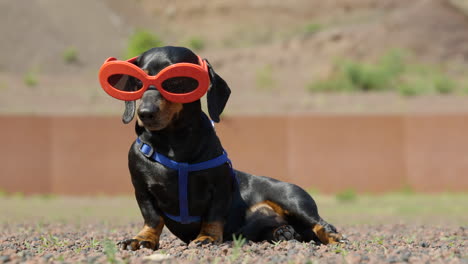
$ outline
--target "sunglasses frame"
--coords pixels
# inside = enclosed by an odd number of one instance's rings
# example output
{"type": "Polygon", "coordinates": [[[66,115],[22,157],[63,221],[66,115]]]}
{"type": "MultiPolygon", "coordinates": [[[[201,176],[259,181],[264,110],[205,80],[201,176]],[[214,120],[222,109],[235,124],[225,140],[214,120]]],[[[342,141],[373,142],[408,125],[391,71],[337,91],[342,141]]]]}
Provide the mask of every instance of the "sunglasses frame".
{"type": "Polygon", "coordinates": [[[159,91],[164,98],[172,102],[183,103],[188,103],[193,102],[201,98],[207,91],[210,85],[210,81],[207,62],[198,56],[199,61],[199,65],[191,63],[179,63],[173,64],[163,69],[156,76],[150,76],[143,70],[134,64],[138,56],[125,61],[119,60],[113,57],[108,58],[101,67],[99,73],[99,80],[102,88],[107,94],[117,99],[127,101],[134,101],[140,99],[151,84],[159,91]],[[163,90],[162,83],[167,80],[176,77],[187,77],[195,79],[198,83],[198,87],[192,91],[187,93],[173,93],[163,90]],[[112,86],[109,82],[109,78],[114,75],[128,75],[138,79],[142,82],[142,87],[136,91],[122,91],[112,86]]]}

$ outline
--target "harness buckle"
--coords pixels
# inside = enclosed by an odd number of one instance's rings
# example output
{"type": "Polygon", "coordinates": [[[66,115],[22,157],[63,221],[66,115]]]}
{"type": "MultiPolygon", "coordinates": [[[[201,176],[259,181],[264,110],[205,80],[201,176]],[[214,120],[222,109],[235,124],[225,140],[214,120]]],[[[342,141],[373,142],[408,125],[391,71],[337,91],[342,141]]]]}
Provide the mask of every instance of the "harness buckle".
{"type": "Polygon", "coordinates": [[[145,156],[145,157],[150,158],[152,157],[154,153],[154,149],[149,145],[146,144],[142,142],[139,148],[141,153],[145,156]]]}

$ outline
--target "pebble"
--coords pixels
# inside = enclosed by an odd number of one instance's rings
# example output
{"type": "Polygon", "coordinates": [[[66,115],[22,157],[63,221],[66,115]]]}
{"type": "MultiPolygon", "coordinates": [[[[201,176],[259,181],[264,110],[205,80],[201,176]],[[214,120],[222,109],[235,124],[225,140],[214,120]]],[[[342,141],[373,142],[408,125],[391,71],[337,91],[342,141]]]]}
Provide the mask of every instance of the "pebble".
{"type": "Polygon", "coordinates": [[[409,251],[405,251],[401,253],[401,260],[405,262],[408,262],[410,258],[412,255],[413,254],[409,251]]]}
{"type": "Polygon", "coordinates": [[[420,242],[419,244],[420,246],[425,248],[430,246],[429,245],[427,242],[420,242]]]}
{"type": "Polygon", "coordinates": [[[390,263],[395,263],[399,262],[399,261],[398,257],[394,256],[389,256],[391,257],[387,258],[387,262],[390,263]]]}
{"type": "Polygon", "coordinates": [[[10,257],[11,256],[0,256],[0,263],[5,263],[11,260],[10,257]]]}
{"type": "Polygon", "coordinates": [[[52,254],[47,254],[42,257],[47,260],[55,256],[52,254]]]}
{"type": "Polygon", "coordinates": [[[143,260],[147,260],[151,261],[160,262],[167,260],[173,259],[174,258],[166,254],[161,254],[157,253],[149,256],[143,257],[143,260]]]}

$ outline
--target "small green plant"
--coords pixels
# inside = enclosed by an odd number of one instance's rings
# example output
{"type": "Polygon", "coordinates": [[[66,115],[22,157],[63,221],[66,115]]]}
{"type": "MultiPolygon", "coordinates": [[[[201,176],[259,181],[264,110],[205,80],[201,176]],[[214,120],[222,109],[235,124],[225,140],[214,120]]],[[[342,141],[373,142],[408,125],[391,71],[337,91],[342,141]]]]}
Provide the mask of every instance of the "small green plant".
{"type": "Polygon", "coordinates": [[[371,243],[375,243],[380,245],[384,245],[383,244],[385,237],[383,236],[376,236],[371,242],[371,243]]]}
{"type": "Polygon", "coordinates": [[[38,247],[36,251],[36,253],[40,255],[41,254],[45,251],[44,247],[38,247]]]}
{"type": "Polygon", "coordinates": [[[349,251],[343,248],[337,248],[333,251],[337,254],[340,254],[344,257],[348,255],[349,253],[349,251]]]}
{"type": "Polygon", "coordinates": [[[116,258],[117,248],[115,244],[115,243],[108,239],[106,239],[103,244],[103,246],[104,252],[107,258],[107,261],[110,263],[116,263],[116,258]]]}
{"type": "Polygon", "coordinates": [[[412,81],[406,81],[401,83],[397,85],[397,90],[401,95],[409,97],[412,96],[420,95],[426,92],[427,90],[427,83],[422,80],[414,80],[412,81]]]}
{"type": "Polygon", "coordinates": [[[234,249],[240,249],[246,242],[246,238],[241,235],[237,236],[233,235],[233,245],[234,249]]]}
{"type": "Polygon", "coordinates": [[[27,250],[28,248],[28,250],[32,249],[32,246],[31,245],[28,241],[24,241],[24,244],[27,250]]]}
{"type": "Polygon", "coordinates": [[[413,235],[414,236],[407,237],[404,239],[407,244],[412,244],[415,240],[415,236],[413,235]]]}
{"type": "Polygon", "coordinates": [[[97,240],[93,237],[91,241],[90,242],[90,246],[91,248],[95,248],[99,246],[100,245],[100,241],[97,240]]]}
{"type": "Polygon", "coordinates": [[[50,236],[41,236],[40,238],[42,242],[42,246],[46,248],[52,247],[55,246],[64,246],[66,243],[64,241],[60,241],[59,238],[51,234],[48,235],[50,236]]]}
{"type": "Polygon", "coordinates": [[[204,49],[205,48],[205,44],[203,40],[204,39],[202,39],[198,37],[191,37],[187,42],[187,46],[195,51],[200,51],[204,49]]]}
{"type": "Polygon", "coordinates": [[[447,76],[443,74],[439,74],[434,78],[434,82],[435,90],[440,94],[447,94],[451,93],[455,90],[456,86],[455,82],[451,79],[447,77],[447,76]]]}
{"type": "Polygon", "coordinates": [[[349,79],[353,86],[359,90],[364,91],[376,91],[389,90],[395,80],[404,70],[404,64],[402,60],[402,56],[395,52],[390,52],[382,57],[377,64],[367,64],[349,61],[344,63],[342,71],[343,71],[347,79],[349,79]]]}
{"type": "Polygon", "coordinates": [[[37,71],[31,69],[27,71],[24,76],[23,79],[24,82],[27,86],[32,87],[36,86],[38,83],[38,76],[37,71]]]}
{"type": "Polygon", "coordinates": [[[351,202],[356,200],[357,199],[357,195],[355,191],[352,189],[347,189],[337,193],[336,195],[336,199],[340,202],[351,202]]]}
{"type": "Polygon", "coordinates": [[[242,247],[245,243],[246,242],[246,238],[241,235],[238,236],[234,235],[233,236],[233,244],[232,253],[230,257],[231,262],[235,262],[238,259],[242,252],[242,247]]]}
{"type": "Polygon", "coordinates": [[[378,63],[370,64],[348,60],[344,60],[338,61],[334,73],[326,79],[314,82],[308,85],[308,89],[312,92],[318,92],[341,91],[345,92],[354,91],[381,91],[391,89],[398,76],[404,71],[404,64],[402,60],[402,56],[395,52],[391,52],[380,59],[378,63]]]}
{"type": "Polygon", "coordinates": [[[321,30],[322,30],[323,26],[321,24],[315,23],[310,23],[304,26],[304,33],[308,34],[312,34],[317,32],[321,30]]]}
{"type": "Polygon", "coordinates": [[[47,237],[43,236],[41,236],[40,239],[42,242],[42,246],[46,247],[50,247],[51,246],[51,242],[49,241],[47,237]]]}
{"type": "Polygon", "coordinates": [[[273,73],[273,69],[271,65],[268,64],[260,68],[256,71],[255,80],[256,78],[256,84],[259,89],[269,89],[273,87],[274,85],[273,73]]]}
{"type": "Polygon", "coordinates": [[[443,241],[451,241],[458,240],[458,237],[456,235],[452,235],[450,236],[446,236],[440,237],[440,240],[443,241]]]}
{"type": "Polygon", "coordinates": [[[74,63],[78,61],[78,50],[74,47],[72,46],[65,49],[62,54],[62,59],[63,57],[64,62],[69,64],[74,63]]]}
{"type": "Polygon", "coordinates": [[[43,236],[41,236],[42,246],[47,248],[51,246],[52,244],[52,243],[47,237],[43,236]]]}
{"type": "Polygon", "coordinates": [[[2,197],[6,197],[8,194],[5,190],[1,189],[0,190],[0,199],[2,197]]]}
{"type": "Polygon", "coordinates": [[[377,63],[373,64],[368,64],[351,61],[346,61],[342,63],[341,71],[345,78],[349,80],[353,87],[358,90],[365,91],[379,91],[391,89],[391,87],[398,76],[404,72],[404,68],[403,55],[397,51],[390,51],[390,52],[381,57],[377,63]]]}
{"type": "Polygon", "coordinates": [[[157,35],[153,34],[149,31],[140,29],[130,36],[127,47],[126,56],[127,58],[131,58],[137,56],[146,51],[152,48],[161,46],[164,44],[161,40],[157,35]]]}
{"type": "Polygon", "coordinates": [[[387,88],[389,77],[388,73],[381,69],[375,68],[371,65],[355,63],[350,62],[350,63],[345,64],[345,71],[351,83],[355,86],[360,90],[364,91],[383,90],[387,88]]]}
{"type": "Polygon", "coordinates": [[[407,70],[405,58],[406,56],[406,52],[396,49],[392,49],[382,56],[379,60],[377,66],[385,71],[388,76],[392,77],[396,77],[403,73],[407,70]]]}

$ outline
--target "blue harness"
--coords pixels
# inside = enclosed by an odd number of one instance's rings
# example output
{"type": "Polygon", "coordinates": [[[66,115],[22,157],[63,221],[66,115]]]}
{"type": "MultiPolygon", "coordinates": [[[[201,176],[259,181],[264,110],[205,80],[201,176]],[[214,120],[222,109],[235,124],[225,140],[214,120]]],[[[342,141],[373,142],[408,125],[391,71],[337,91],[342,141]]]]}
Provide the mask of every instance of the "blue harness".
{"type": "Polygon", "coordinates": [[[167,167],[178,171],[178,181],[179,203],[179,207],[180,215],[178,216],[173,215],[163,212],[167,217],[177,222],[184,224],[188,224],[194,222],[201,222],[201,216],[190,216],[188,206],[188,173],[194,171],[199,171],[220,166],[226,163],[228,163],[231,169],[231,176],[237,181],[234,170],[232,168],[232,164],[228,157],[226,152],[216,158],[203,162],[192,164],[174,161],[165,156],[154,151],[154,150],[150,145],[143,143],[139,137],[135,140],[139,147],[140,152],[147,157],[167,167]]]}

